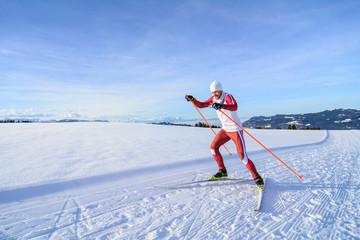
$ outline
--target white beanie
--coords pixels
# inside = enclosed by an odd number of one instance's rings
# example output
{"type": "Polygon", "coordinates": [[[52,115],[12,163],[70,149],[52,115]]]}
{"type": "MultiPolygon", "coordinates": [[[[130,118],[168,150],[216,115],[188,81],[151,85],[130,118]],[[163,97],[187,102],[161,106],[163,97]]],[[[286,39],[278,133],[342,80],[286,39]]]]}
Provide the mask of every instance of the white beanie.
{"type": "Polygon", "coordinates": [[[221,83],[217,81],[214,81],[210,86],[210,90],[211,92],[218,91],[223,91],[223,89],[221,83]]]}

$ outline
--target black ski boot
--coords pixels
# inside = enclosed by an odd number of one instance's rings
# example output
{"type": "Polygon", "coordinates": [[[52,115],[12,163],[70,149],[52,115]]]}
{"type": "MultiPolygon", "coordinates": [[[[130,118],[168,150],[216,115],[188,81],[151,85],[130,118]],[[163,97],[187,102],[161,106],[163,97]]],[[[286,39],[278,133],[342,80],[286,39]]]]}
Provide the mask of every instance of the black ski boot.
{"type": "Polygon", "coordinates": [[[254,179],[254,180],[256,184],[260,190],[264,188],[264,182],[262,178],[261,177],[261,176],[258,177],[254,179]]]}
{"type": "Polygon", "coordinates": [[[209,180],[214,180],[227,179],[228,176],[227,173],[226,169],[219,169],[219,172],[218,172],[212,176],[209,180]]]}

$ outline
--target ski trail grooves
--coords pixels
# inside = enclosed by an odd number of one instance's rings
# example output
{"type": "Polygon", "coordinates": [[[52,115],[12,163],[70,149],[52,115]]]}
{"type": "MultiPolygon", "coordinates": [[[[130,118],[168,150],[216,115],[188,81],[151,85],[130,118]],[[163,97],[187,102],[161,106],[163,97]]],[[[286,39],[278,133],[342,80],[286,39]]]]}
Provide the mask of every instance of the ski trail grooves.
{"type": "MultiPolygon", "coordinates": [[[[210,194],[206,194],[204,195],[203,196],[203,200],[200,202],[200,206],[198,207],[196,213],[195,211],[195,216],[194,221],[193,219],[189,227],[189,228],[184,237],[184,238],[188,238],[190,239],[194,237],[188,237],[191,232],[192,234],[192,231],[196,222],[197,222],[197,220],[201,214],[201,211],[207,198],[209,195],[210,194]]],[[[196,232],[195,233],[196,235],[196,232]]]]}
{"type": "MultiPolygon", "coordinates": [[[[301,237],[310,238],[332,238],[340,235],[339,229],[345,225],[350,226],[341,238],[355,238],[359,237],[359,229],[356,223],[359,219],[359,213],[355,209],[359,209],[358,197],[355,192],[359,190],[358,180],[352,187],[349,183],[354,183],[353,175],[359,175],[359,164],[358,160],[359,152],[358,148],[359,140],[359,131],[353,131],[349,137],[349,132],[341,132],[331,131],[328,141],[315,148],[308,147],[297,153],[297,164],[302,164],[302,169],[306,172],[304,180],[302,184],[278,184],[277,189],[281,195],[279,199],[285,199],[285,208],[289,210],[290,215],[286,216],[286,222],[274,225],[266,224],[264,226],[267,232],[263,239],[270,238],[278,235],[289,239],[301,237]],[[333,232],[329,237],[328,232],[333,232]],[[307,158],[307,162],[302,160],[307,158]],[[350,208],[353,210],[345,211],[350,208]]],[[[281,182],[289,182],[290,179],[286,178],[283,175],[276,181],[281,182]]],[[[278,218],[285,219],[285,216],[279,213],[278,218]]]]}
{"type": "Polygon", "coordinates": [[[56,219],[52,229],[49,235],[48,234],[48,239],[56,239],[69,235],[69,231],[73,238],[74,239],[80,239],[79,232],[79,225],[81,220],[81,216],[82,214],[81,209],[78,204],[74,199],[70,199],[72,200],[66,200],[56,219]]]}
{"type": "Polygon", "coordinates": [[[63,206],[58,215],[58,216],[55,221],[52,229],[48,237],[50,239],[54,233],[57,229],[58,224],[60,219],[64,213],[65,208],[67,207],[68,201],[69,200],[66,200],[63,206]]]}

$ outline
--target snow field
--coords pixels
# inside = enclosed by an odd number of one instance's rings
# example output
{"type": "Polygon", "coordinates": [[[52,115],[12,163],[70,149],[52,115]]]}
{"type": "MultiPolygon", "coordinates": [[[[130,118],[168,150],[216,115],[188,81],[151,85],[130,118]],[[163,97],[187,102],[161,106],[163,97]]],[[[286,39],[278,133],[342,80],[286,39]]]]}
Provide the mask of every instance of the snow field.
{"type": "MultiPolygon", "coordinates": [[[[3,169],[0,187],[0,239],[325,239],[360,239],[359,198],[359,161],[360,131],[304,131],[248,130],[259,140],[299,174],[305,176],[302,182],[298,178],[266,151],[261,150],[253,140],[246,138],[248,153],[261,174],[266,174],[267,182],[261,212],[253,212],[257,198],[255,185],[251,182],[221,182],[207,183],[175,189],[157,189],[153,186],[169,186],[191,181],[206,179],[218,170],[209,150],[209,146],[214,136],[210,129],[132,124],[106,123],[67,123],[61,124],[0,124],[0,163],[3,169]]],[[[230,177],[245,179],[251,178],[249,172],[236,155],[230,156],[222,150],[230,177]]],[[[235,154],[235,146],[228,142],[228,149],[235,154]]]]}
{"type": "MultiPolygon", "coordinates": [[[[210,150],[209,147],[214,135],[209,129],[141,124],[111,123],[44,123],[40,124],[0,124],[0,146],[2,173],[0,181],[0,188],[5,189],[28,185],[67,179],[95,176],[106,173],[124,171],[141,167],[160,166],[170,163],[182,163],[202,159],[208,160],[210,150]]],[[[273,148],[317,142],[324,138],[324,132],[319,133],[310,131],[305,136],[298,131],[291,132],[281,131],[280,137],[275,140],[273,138],[273,130],[264,131],[260,135],[257,130],[250,131],[253,135],[260,138],[267,147],[273,148]]],[[[252,140],[246,137],[248,151],[262,150],[262,147],[252,140]]],[[[231,142],[226,145],[232,153],[236,153],[235,145],[231,142]]]]}

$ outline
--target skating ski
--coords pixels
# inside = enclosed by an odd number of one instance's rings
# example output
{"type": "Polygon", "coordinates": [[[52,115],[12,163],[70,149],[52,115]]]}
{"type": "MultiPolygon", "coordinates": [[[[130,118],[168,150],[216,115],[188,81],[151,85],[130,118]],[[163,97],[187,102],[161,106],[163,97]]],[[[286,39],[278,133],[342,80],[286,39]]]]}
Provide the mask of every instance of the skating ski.
{"type": "Polygon", "coordinates": [[[263,181],[264,181],[264,185],[263,185],[262,189],[259,189],[258,187],[258,200],[257,205],[255,209],[255,211],[259,211],[260,210],[263,198],[264,191],[266,183],[266,178],[264,178],[263,181]]]}
{"type": "Polygon", "coordinates": [[[158,186],[154,186],[154,188],[161,189],[178,189],[185,188],[202,187],[210,185],[215,185],[224,184],[224,182],[244,182],[253,181],[253,179],[245,179],[229,178],[225,178],[227,179],[213,180],[202,180],[189,182],[183,183],[176,185],[158,186]]]}

